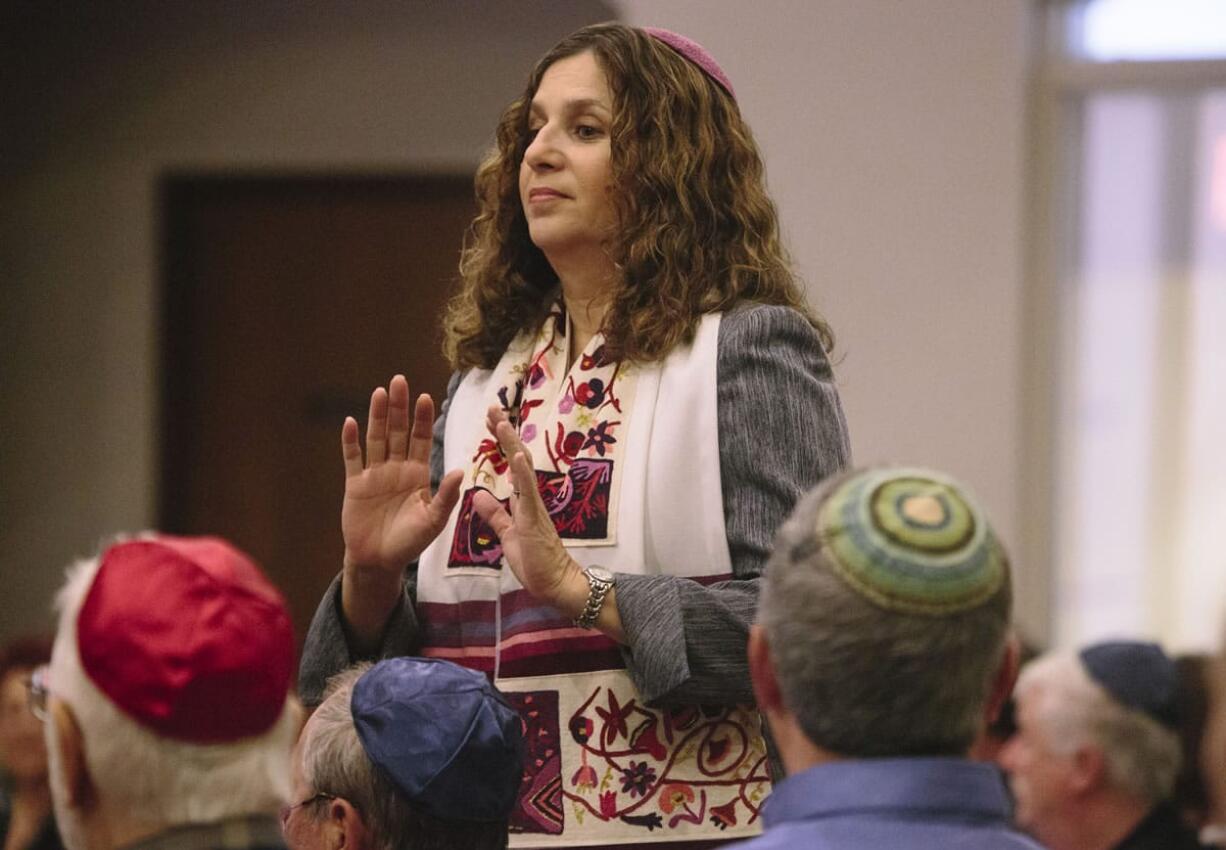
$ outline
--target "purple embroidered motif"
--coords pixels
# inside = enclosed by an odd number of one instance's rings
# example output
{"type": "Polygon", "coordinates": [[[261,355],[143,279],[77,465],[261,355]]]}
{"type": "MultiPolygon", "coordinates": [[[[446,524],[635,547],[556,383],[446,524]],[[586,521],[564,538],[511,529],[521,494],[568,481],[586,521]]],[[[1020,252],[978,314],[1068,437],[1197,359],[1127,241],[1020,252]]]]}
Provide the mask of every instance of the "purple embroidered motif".
{"type": "Polygon", "coordinates": [[[562,793],[561,760],[558,720],[558,695],[556,691],[537,691],[520,693],[509,692],[505,695],[511,706],[517,710],[523,722],[525,746],[524,776],[519,798],[512,812],[509,823],[511,833],[558,835],[563,832],[565,821],[562,793]]]}
{"type": "MultiPolygon", "coordinates": [[[[480,488],[474,488],[465,492],[460,507],[448,562],[448,567],[465,566],[480,566],[499,569],[502,555],[501,544],[490,526],[482,519],[473,506],[474,497],[480,488]]],[[[506,506],[510,500],[501,500],[502,505],[506,506]]]]}

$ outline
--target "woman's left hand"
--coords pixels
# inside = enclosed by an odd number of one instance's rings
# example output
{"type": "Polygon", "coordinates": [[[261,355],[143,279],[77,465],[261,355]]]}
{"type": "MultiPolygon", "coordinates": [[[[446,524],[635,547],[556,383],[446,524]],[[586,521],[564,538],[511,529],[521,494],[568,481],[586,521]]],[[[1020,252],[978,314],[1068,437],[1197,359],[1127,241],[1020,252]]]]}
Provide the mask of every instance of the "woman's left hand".
{"type": "Polygon", "coordinates": [[[538,490],[531,456],[501,408],[492,405],[487,416],[487,427],[508,460],[508,473],[513,489],[509,513],[489,491],[479,491],[474,500],[475,509],[499,538],[506,561],[524,588],[535,597],[549,603],[568,617],[577,617],[586,603],[589,584],[579,565],[565,550],[538,490]]]}

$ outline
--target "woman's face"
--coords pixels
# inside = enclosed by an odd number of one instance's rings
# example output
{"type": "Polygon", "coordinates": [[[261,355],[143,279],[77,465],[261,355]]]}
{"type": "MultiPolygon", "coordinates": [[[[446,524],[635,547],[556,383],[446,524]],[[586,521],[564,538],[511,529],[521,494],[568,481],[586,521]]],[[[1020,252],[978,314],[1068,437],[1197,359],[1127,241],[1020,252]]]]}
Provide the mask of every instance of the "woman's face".
{"type": "Polygon", "coordinates": [[[17,780],[32,780],[45,777],[47,772],[47,759],[42,724],[29,710],[26,682],[32,670],[17,668],[8,671],[0,681],[0,765],[17,780]]]}
{"type": "Polygon", "coordinates": [[[591,51],[558,60],[546,70],[530,106],[529,143],[520,166],[519,190],[532,241],[553,261],[566,256],[579,257],[595,249],[599,252],[610,234],[615,220],[610,194],[611,176],[610,125],[613,113],[612,98],[607,79],[591,51]]]}

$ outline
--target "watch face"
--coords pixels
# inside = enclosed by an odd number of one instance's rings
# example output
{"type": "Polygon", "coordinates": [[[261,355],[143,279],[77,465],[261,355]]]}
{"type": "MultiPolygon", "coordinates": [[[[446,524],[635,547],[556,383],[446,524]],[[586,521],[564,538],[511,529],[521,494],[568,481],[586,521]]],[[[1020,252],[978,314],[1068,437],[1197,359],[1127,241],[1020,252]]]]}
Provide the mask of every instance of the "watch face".
{"type": "Polygon", "coordinates": [[[586,569],[587,574],[593,578],[599,581],[611,583],[614,581],[614,575],[609,571],[601,567],[593,566],[586,569]]]}

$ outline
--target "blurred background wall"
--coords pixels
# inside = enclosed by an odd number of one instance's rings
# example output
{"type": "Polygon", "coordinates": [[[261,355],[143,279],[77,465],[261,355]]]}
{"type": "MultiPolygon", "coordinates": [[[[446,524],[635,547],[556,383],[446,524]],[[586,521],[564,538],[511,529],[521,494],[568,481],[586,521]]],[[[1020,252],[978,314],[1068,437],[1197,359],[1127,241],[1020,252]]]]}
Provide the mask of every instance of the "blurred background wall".
{"type": "Polygon", "coordinates": [[[4,636],[44,625],[65,564],[115,531],[152,526],[157,518],[159,359],[159,180],[168,173],[469,174],[488,143],[500,108],[519,91],[532,61],[560,37],[583,24],[611,18],[678,29],[709,47],[729,73],[764,152],[771,187],[810,298],[836,329],[838,372],[858,463],[902,462],[948,469],[980,492],[1017,563],[1020,621],[1041,640],[1050,634],[1049,536],[1044,517],[1027,513],[1027,493],[1043,489],[1049,440],[1028,411],[1034,384],[1027,351],[1048,344],[1047,331],[1029,320],[1024,280],[1028,94],[1034,10],[1027,0],[764,0],[751,4],[683,0],[315,3],[264,3],[9,4],[3,12],[0,120],[0,341],[0,569],[4,636]]]}

